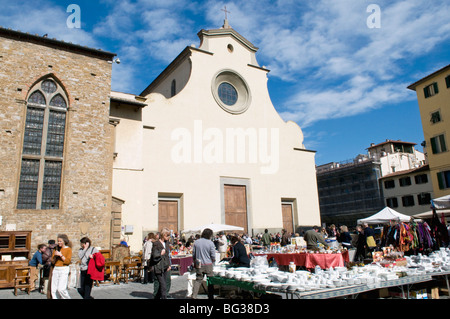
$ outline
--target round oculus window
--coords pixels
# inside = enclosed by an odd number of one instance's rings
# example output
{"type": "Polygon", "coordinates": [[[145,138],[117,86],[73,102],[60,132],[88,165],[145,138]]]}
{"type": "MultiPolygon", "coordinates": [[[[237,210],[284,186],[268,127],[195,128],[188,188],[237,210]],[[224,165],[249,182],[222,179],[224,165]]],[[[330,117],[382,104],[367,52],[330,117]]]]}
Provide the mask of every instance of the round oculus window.
{"type": "Polygon", "coordinates": [[[222,70],[215,75],[212,82],[212,92],[215,99],[221,108],[230,113],[235,114],[240,114],[246,111],[250,104],[251,96],[246,82],[239,74],[231,70],[222,70]]]}
{"type": "Polygon", "coordinates": [[[229,106],[235,105],[238,99],[238,94],[235,88],[230,84],[226,82],[224,82],[219,85],[218,90],[218,94],[221,101],[225,104],[229,106]]]}

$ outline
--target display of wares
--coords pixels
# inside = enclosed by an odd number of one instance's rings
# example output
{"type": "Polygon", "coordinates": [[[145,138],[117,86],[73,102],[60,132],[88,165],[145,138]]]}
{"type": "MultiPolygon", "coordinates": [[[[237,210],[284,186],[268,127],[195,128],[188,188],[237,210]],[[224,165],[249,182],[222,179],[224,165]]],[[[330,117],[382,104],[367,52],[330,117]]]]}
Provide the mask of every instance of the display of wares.
{"type": "Polygon", "coordinates": [[[305,292],[324,289],[347,287],[359,285],[363,285],[374,286],[385,281],[394,280],[404,276],[415,276],[438,272],[446,272],[450,271],[450,248],[443,248],[426,256],[419,255],[415,256],[405,256],[406,262],[406,266],[395,266],[391,268],[384,267],[379,263],[374,263],[362,266],[353,266],[352,268],[340,267],[321,269],[318,265],[313,272],[302,270],[296,270],[295,272],[281,271],[276,267],[268,267],[267,256],[258,256],[253,259],[249,268],[244,267],[234,268],[229,267],[227,262],[220,263],[214,266],[214,275],[241,281],[253,282],[255,288],[270,291],[305,292]]]}

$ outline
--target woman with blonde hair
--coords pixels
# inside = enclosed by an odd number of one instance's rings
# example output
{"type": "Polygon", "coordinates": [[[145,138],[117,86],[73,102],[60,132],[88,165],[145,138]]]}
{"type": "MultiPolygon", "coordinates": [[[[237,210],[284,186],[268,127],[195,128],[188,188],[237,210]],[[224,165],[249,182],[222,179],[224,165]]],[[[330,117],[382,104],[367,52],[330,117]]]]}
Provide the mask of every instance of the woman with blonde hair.
{"type": "Polygon", "coordinates": [[[341,227],[340,225],[340,230],[339,241],[342,245],[344,247],[348,249],[350,249],[352,246],[352,238],[348,230],[348,227],[344,225],[342,225],[341,227]]]}
{"type": "Polygon", "coordinates": [[[69,273],[69,266],[71,262],[72,253],[71,244],[70,240],[66,234],[59,234],[57,237],[57,246],[52,255],[52,261],[54,268],[52,274],[51,290],[51,294],[53,299],[58,299],[57,292],[58,292],[62,299],[71,299],[67,290],[69,273]]]}

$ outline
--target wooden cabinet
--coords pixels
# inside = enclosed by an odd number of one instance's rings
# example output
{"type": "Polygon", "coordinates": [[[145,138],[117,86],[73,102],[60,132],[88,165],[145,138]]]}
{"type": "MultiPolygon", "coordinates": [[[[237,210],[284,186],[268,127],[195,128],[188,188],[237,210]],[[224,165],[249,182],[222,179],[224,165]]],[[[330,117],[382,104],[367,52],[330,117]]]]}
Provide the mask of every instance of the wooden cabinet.
{"type": "Polygon", "coordinates": [[[14,287],[15,268],[20,267],[27,266],[29,261],[31,249],[31,231],[5,231],[0,233],[0,288],[14,287]]]}

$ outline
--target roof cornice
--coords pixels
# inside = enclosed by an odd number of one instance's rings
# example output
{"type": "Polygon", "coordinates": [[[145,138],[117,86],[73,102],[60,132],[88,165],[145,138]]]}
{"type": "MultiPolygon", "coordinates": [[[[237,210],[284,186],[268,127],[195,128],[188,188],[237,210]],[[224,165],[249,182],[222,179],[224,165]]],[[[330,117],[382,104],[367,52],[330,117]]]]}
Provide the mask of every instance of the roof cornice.
{"type": "Polygon", "coordinates": [[[198,34],[197,34],[201,41],[204,36],[210,37],[214,37],[227,36],[227,35],[231,36],[241,43],[250,50],[254,52],[256,52],[259,48],[255,46],[249,41],[244,37],[241,35],[236,31],[230,27],[231,28],[224,28],[208,30],[203,29],[198,32],[198,34]]]}
{"type": "Polygon", "coordinates": [[[80,45],[55,39],[23,32],[4,28],[0,26],[0,37],[4,37],[20,41],[23,41],[51,47],[80,54],[86,55],[105,60],[111,61],[117,54],[101,50],[102,49],[95,49],[80,45]]]}

